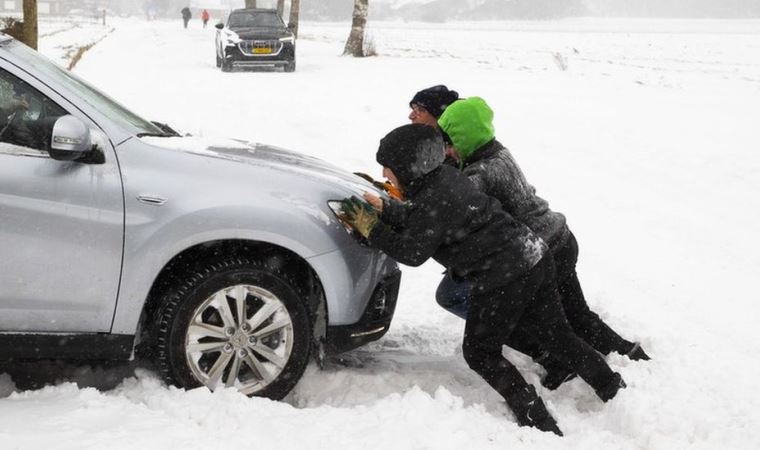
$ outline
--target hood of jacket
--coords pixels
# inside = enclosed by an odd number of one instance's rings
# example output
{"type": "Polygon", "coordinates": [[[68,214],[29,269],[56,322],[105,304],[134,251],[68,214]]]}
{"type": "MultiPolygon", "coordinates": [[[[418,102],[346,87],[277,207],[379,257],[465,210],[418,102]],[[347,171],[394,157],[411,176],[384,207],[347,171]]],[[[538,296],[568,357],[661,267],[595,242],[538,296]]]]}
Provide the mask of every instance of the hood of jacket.
{"type": "Polygon", "coordinates": [[[443,112],[438,121],[440,128],[449,136],[462,163],[465,163],[470,156],[481,147],[494,139],[495,133],[493,122],[494,112],[481,97],[470,97],[453,103],[443,112]]]}
{"type": "Polygon", "coordinates": [[[442,165],[445,155],[444,143],[441,135],[435,128],[420,124],[409,124],[395,129],[382,138],[376,155],[376,159],[378,163],[392,170],[406,193],[414,186],[415,182],[442,165]]]}

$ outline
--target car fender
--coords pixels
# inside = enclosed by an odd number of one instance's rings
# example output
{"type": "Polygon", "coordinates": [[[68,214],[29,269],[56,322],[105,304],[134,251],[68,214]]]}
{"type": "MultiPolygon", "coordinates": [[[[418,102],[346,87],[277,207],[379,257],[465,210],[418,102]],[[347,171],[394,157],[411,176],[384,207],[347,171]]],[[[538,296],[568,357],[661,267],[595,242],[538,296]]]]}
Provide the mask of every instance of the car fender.
{"type": "MultiPolygon", "coordinates": [[[[124,254],[121,285],[112,328],[113,333],[134,333],[151,287],[162,270],[175,256],[196,245],[223,240],[244,240],[271,244],[287,249],[307,261],[314,260],[312,267],[320,277],[332,277],[325,291],[328,304],[342,323],[359,317],[356,312],[341,312],[340,304],[355,296],[356,286],[366,286],[380,276],[368,263],[376,258],[370,249],[357,245],[324,202],[315,199],[324,183],[303,177],[217,158],[200,159],[178,151],[159,149],[146,145],[137,139],[117,148],[124,183],[125,219],[124,254]],[[338,259],[350,261],[329,264],[319,255],[336,254],[338,259]],[[247,177],[254,181],[242,185],[236,181],[247,177]],[[206,183],[221,180],[211,188],[206,188],[206,183]],[[347,287],[333,288],[333,281],[347,287]]],[[[353,302],[363,307],[367,298],[353,302]]]]}

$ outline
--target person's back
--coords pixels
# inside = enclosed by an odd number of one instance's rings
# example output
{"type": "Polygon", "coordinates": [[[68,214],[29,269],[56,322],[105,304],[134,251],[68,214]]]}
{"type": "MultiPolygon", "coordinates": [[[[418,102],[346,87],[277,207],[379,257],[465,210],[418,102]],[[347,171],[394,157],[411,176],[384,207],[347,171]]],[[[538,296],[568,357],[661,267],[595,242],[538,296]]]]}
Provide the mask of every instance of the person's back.
{"type": "Polygon", "coordinates": [[[538,262],[546,249],[542,241],[525,226],[519,223],[503,211],[498,201],[478,190],[465,175],[453,167],[442,166],[423,178],[420,189],[407,194],[410,205],[408,221],[419,228],[426,227],[431,233],[434,227],[441,227],[439,244],[432,257],[438,262],[451,270],[455,277],[472,279],[485,288],[508,283],[514,278],[525,272],[538,262]]]}
{"type": "Polygon", "coordinates": [[[536,194],[536,190],[527,180],[520,167],[508,149],[495,139],[476,152],[464,165],[463,171],[476,185],[483,192],[498,199],[506,211],[539,235],[550,247],[554,248],[562,243],[567,236],[566,220],[564,215],[550,209],[548,202],[536,194]]]}
{"type": "Polygon", "coordinates": [[[566,219],[562,214],[552,211],[546,201],[536,195],[534,186],[530,185],[516,161],[508,150],[495,139],[492,125],[493,113],[489,106],[481,99],[476,96],[454,103],[444,111],[439,121],[443,129],[452,141],[460,160],[460,165],[465,173],[480,190],[498,199],[505,210],[519,221],[525,224],[553,248],[560,244],[567,238],[566,219]]]}

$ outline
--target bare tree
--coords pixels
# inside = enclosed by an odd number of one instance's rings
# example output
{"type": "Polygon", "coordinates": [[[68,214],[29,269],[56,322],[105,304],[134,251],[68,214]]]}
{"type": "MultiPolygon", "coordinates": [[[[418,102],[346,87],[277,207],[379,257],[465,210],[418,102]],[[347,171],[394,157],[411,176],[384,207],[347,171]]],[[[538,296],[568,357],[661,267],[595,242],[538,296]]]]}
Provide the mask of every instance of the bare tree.
{"type": "Polygon", "coordinates": [[[350,33],[346,42],[343,54],[357,57],[361,57],[365,56],[364,46],[365,30],[368,12],[368,0],[354,0],[354,4],[352,26],[350,33]]]}
{"type": "Polygon", "coordinates": [[[38,45],[38,31],[37,8],[37,0],[23,0],[23,42],[30,47],[36,50],[38,45]]]}
{"type": "Polygon", "coordinates": [[[276,5],[277,11],[279,16],[282,17],[284,13],[285,0],[277,0],[277,7],[276,5]]]}
{"type": "Polygon", "coordinates": [[[300,0],[291,0],[291,4],[289,21],[288,26],[294,34],[297,39],[298,33],[299,22],[300,6],[300,0]]]}
{"type": "Polygon", "coordinates": [[[248,8],[257,8],[257,0],[245,0],[245,7],[248,8]]]}

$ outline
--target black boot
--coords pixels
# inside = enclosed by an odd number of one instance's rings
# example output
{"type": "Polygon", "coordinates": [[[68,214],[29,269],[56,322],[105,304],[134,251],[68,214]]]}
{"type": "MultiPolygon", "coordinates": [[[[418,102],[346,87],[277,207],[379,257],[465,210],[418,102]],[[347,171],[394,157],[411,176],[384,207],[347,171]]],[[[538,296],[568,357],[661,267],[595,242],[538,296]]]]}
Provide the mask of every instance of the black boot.
{"type": "Polygon", "coordinates": [[[556,389],[565,382],[577,377],[577,373],[552,358],[546,358],[541,362],[547,372],[545,376],[541,380],[541,384],[549,390],[554,390],[556,389]]]}
{"type": "Polygon", "coordinates": [[[535,389],[531,386],[528,390],[522,391],[514,395],[510,396],[507,402],[515,415],[518,425],[533,427],[545,432],[552,432],[562,437],[563,435],[555,420],[548,411],[540,397],[536,394],[535,389]]]}
{"type": "Polygon", "coordinates": [[[619,373],[614,373],[613,378],[607,385],[600,389],[596,389],[596,393],[600,399],[606,402],[614,398],[620,389],[626,388],[626,384],[619,373]]]}
{"type": "Polygon", "coordinates": [[[642,360],[649,360],[651,359],[644,351],[639,342],[633,344],[630,350],[628,350],[625,354],[628,358],[635,361],[642,360]]]}

